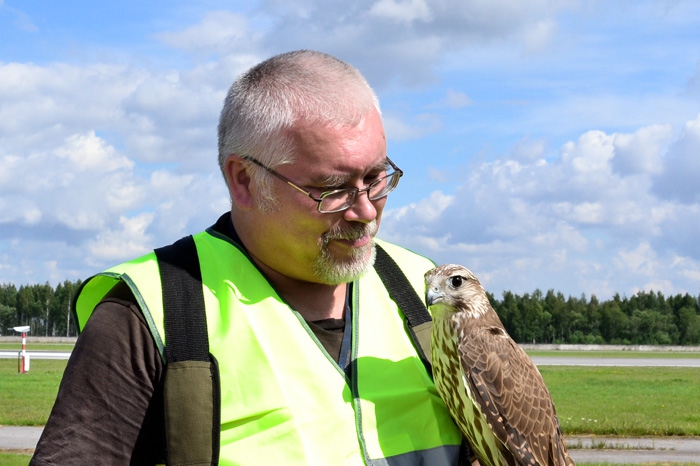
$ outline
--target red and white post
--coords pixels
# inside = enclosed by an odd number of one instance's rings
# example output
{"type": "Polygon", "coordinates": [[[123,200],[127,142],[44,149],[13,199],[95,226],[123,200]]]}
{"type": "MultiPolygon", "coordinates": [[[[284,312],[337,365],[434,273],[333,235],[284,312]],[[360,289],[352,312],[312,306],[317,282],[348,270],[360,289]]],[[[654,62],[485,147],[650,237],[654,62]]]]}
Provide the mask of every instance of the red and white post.
{"type": "Polygon", "coordinates": [[[18,369],[19,373],[25,373],[29,371],[30,367],[30,357],[26,350],[26,334],[29,332],[30,328],[29,326],[22,326],[20,327],[14,327],[14,330],[22,334],[22,350],[19,352],[18,357],[19,368],[18,369]]]}

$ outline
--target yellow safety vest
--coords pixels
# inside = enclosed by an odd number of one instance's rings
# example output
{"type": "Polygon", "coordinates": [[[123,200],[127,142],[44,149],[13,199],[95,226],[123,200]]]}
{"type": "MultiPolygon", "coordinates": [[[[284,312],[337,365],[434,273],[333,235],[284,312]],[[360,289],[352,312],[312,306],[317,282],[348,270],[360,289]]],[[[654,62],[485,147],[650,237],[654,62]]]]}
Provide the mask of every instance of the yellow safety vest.
{"type": "MultiPolygon", "coordinates": [[[[352,301],[352,357],[348,376],[325,350],[300,314],[287,305],[244,253],[228,238],[210,230],[194,235],[201,268],[210,350],[219,362],[221,390],[221,434],[220,465],[233,465],[410,465],[453,466],[457,464],[461,437],[405,329],[402,315],[373,269],[354,283],[352,301]]],[[[164,340],[162,293],[156,255],[152,253],[103,272],[86,282],[76,301],[76,312],[81,330],[97,304],[120,279],[131,288],[150,327],[159,350],[163,356],[164,340]]],[[[401,267],[418,293],[423,293],[423,273],[434,266],[429,260],[391,244],[377,241],[401,267]]]]}

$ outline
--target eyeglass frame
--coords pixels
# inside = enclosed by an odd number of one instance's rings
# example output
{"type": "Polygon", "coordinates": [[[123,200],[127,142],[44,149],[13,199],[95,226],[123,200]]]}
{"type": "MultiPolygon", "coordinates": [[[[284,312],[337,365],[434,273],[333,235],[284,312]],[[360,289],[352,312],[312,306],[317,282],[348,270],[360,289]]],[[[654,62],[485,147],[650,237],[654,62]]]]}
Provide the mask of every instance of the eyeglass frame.
{"type": "Polygon", "coordinates": [[[374,181],[367,186],[361,189],[356,187],[348,188],[343,188],[321,192],[319,197],[314,196],[312,192],[298,185],[283,175],[265,165],[253,157],[247,156],[240,156],[241,159],[252,162],[283,181],[287,184],[305,195],[317,203],[317,209],[319,213],[335,213],[344,211],[350,208],[356,201],[360,192],[367,192],[368,198],[371,201],[377,200],[387,196],[397,187],[400,179],[405,172],[399,168],[386,156],[386,160],[394,171],[374,181]],[[321,205],[325,198],[341,192],[354,192],[352,200],[346,207],[335,210],[321,210],[321,205]],[[369,197],[369,191],[375,186],[382,181],[390,179],[398,175],[398,178],[393,188],[380,197],[373,199],[369,197]]]}

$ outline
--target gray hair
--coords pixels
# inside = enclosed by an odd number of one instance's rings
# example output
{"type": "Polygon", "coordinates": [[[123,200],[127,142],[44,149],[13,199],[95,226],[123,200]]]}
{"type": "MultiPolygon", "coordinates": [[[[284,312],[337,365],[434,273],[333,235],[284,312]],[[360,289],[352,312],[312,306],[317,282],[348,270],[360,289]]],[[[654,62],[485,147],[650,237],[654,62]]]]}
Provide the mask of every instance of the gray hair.
{"type": "MultiPolygon", "coordinates": [[[[330,55],[315,51],[301,50],[277,55],[255,66],[240,76],[232,85],[225,99],[218,127],[219,164],[225,177],[224,164],[227,157],[232,154],[254,158],[271,168],[294,161],[294,150],[290,132],[299,122],[340,127],[357,124],[373,108],[380,112],[377,96],[360,73],[352,66],[330,55]]],[[[269,176],[263,169],[251,164],[250,172],[260,185],[261,190],[269,196],[269,176]]]]}

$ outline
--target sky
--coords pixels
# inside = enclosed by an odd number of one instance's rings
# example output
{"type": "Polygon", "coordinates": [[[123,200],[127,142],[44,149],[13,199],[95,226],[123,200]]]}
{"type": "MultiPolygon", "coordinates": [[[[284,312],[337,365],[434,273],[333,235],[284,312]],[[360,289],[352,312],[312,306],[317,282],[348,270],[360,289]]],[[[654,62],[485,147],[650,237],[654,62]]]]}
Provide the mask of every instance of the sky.
{"type": "Polygon", "coordinates": [[[297,49],[315,49],[335,55],[360,69],[380,98],[390,158],[406,172],[397,190],[389,196],[379,235],[440,262],[461,263],[475,272],[486,289],[495,294],[554,290],[567,296],[628,297],[640,291],[700,295],[700,4],[694,0],[369,0],[123,1],[119,2],[0,0],[0,283],[29,284],[84,279],[104,269],[206,228],[231,205],[217,163],[216,125],[226,91],[238,74],[274,54],[297,49]]]}

